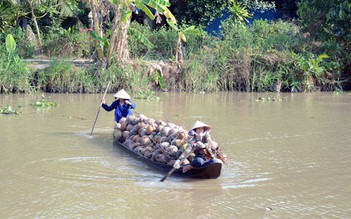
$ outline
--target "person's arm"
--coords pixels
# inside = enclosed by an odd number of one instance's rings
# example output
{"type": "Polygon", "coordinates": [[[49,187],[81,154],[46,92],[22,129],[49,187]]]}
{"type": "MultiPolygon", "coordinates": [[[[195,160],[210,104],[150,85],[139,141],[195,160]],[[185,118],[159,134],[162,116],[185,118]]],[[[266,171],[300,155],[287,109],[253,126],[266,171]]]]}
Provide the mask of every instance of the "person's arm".
{"type": "Polygon", "coordinates": [[[207,149],[205,150],[210,154],[211,158],[215,158],[215,156],[213,152],[212,151],[211,142],[204,143],[200,141],[199,141],[195,144],[197,144],[197,146],[203,149],[207,149]]]}
{"type": "Polygon", "coordinates": [[[130,108],[135,109],[136,108],[136,104],[131,101],[132,100],[128,100],[124,101],[129,105],[130,108]]]}
{"type": "Polygon", "coordinates": [[[210,144],[209,142],[205,144],[206,148],[206,149],[209,153],[211,157],[211,158],[215,158],[215,156],[212,150],[211,143],[210,144]]]}
{"type": "Polygon", "coordinates": [[[177,160],[182,160],[184,157],[189,156],[192,150],[192,146],[189,144],[187,144],[186,148],[183,153],[179,156],[177,160]]]}
{"type": "Polygon", "coordinates": [[[185,150],[178,158],[175,162],[173,166],[174,168],[179,169],[181,164],[182,163],[180,162],[185,160],[185,158],[189,157],[190,154],[193,153],[193,152],[195,148],[196,147],[191,144],[192,143],[187,143],[185,150]]]}
{"type": "Polygon", "coordinates": [[[111,111],[116,108],[117,101],[114,101],[109,107],[106,103],[102,103],[102,105],[101,105],[103,109],[105,109],[107,111],[111,111]]]}
{"type": "Polygon", "coordinates": [[[215,154],[213,153],[212,146],[212,139],[209,133],[206,133],[206,142],[205,146],[206,144],[206,149],[209,153],[211,156],[211,158],[215,158],[215,154]]]}

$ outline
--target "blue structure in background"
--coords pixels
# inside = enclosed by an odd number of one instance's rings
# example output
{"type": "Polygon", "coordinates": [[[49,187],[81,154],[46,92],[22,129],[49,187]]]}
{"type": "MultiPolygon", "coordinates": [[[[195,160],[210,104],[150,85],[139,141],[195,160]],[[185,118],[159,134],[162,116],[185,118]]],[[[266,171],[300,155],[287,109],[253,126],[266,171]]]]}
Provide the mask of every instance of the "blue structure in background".
{"type": "Polygon", "coordinates": [[[209,25],[205,28],[204,29],[205,31],[214,36],[221,36],[221,32],[220,28],[221,22],[222,22],[227,19],[230,15],[230,13],[226,11],[223,11],[222,16],[222,17],[214,19],[214,20],[209,23],[209,25]]]}
{"type": "Polygon", "coordinates": [[[262,12],[257,10],[255,11],[250,11],[250,14],[254,15],[251,17],[253,18],[248,19],[251,24],[254,20],[263,19],[261,20],[266,20],[270,21],[278,19],[283,17],[281,12],[277,10],[271,10],[262,12]]]}
{"type": "MultiPolygon", "coordinates": [[[[252,18],[248,19],[250,24],[255,20],[261,19],[265,20],[266,19],[270,21],[282,18],[282,13],[276,10],[271,10],[262,12],[257,10],[255,11],[249,11],[251,15],[252,14],[253,15],[252,18]]],[[[221,22],[222,22],[227,19],[230,15],[230,13],[226,11],[223,11],[222,16],[222,17],[214,19],[214,20],[210,22],[210,23],[204,30],[210,34],[214,36],[222,36],[220,28],[221,22]]]]}

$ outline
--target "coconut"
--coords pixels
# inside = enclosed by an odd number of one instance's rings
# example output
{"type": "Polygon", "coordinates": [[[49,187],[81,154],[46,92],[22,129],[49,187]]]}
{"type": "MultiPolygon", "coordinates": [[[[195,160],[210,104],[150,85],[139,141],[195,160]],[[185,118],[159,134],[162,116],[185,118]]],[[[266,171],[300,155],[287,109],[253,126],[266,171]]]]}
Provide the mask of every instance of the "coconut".
{"type": "Polygon", "coordinates": [[[170,134],[168,138],[172,143],[175,139],[176,141],[177,135],[177,133],[171,135],[170,134]]]}
{"type": "Polygon", "coordinates": [[[143,153],[144,156],[149,157],[150,156],[151,157],[154,151],[153,148],[154,147],[148,146],[144,148],[143,153]]]}
{"type": "Polygon", "coordinates": [[[153,151],[144,151],[144,154],[143,155],[148,158],[150,158],[148,159],[152,158],[153,151]]]}
{"type": "Polygon", "coordinates": [[[119,129],[114,129],[113,133],[113,137],[116,139],[120,139],[118,138],[122,137],[122,131],[119,129]]]}
{"type": "Polygon", "coordinates": [[[131,124],[128,124],[126,128],[126,131],[130,131],[135,127],[131,124]]]}
{"type": "Polygon", "coordinates": [[[162,132],[160,131],[165,127],[161,124],[159,124],[156,129],[158,132],[162,132]]]}
{"type": "Polygon", "coordinates": [[[133,136],[138,134],[137,129],[136,131],[135,127],[131,130],[130,131],[130,135],[129,133],[130,137],[132,134],[133,136]]]}
{"type": "Polygon", "coordinates": [[[155,120],[151,118],[147,118],[149,119],[145,119],[144,121],[146,124],[153,125],[155,120]]]}
{"type": "Polygon", "coordinates": [[[163,154],[158,154],[156,157],[156,161],[163,163],[165,163],[165,164],[169,162],[171,160],[168,158],[163,154]]]}
{"type": "Polygon", "coordinates": [[[155,120],[151,118],[149,118],[149,123],[150,125],[154,125],[155,124],[155,120]]]}
{"type": "Polygon", "coordinates": [[[152,159],[155,160],[156,160],[157,155],[161,154],[162,153],[160,149],[155,150],[152,154],[152,159]]]}
{"type": "Polygon", "coordinates": [[[168,142],[168,137],[161,137],[160,142],[160,143],[167,142],[168,142]]]}
{"type": "Polygon", "coordinates": [[[167,126],[173,128],[177,127],[176,126],[175,124],[169,122],[168,124],[167,122],[167,126]]]}
{"type": "Polygon", "coordinates": [[[136,128],[138,131],[142,128],[145,127],[145,123],[141,122],[139,122],[136,126],[136,128]]]}
{"type": "Polygon", "coordinates": [[[161,132],[162,136],[168,136],[168,134],[171,129],[170,127],[166,127],[162,128],[161,132]]]}
{"type": "Polygon", "coordinates": [[[181,139],[185,139],[187,136],[187,132],[186,134],[185,130],[180,130],[177,134],[178,137],[176,138],[181,139]]]}
{"type": "Polygon", "coordinates": [[[131,122],[132,125],[134,126],[139,123],[140,119],[139,117],[134,117],[131,122]]]}
{"type": "Polygon", "coordinates": [[[141,136],[140,143],[145,146],[151,143],[151,139],[147,136],[146,135],[142,137],[141,136]]]}
{"type": "Polygon", "coordinates": [[[131,115],[127,117],[126,121],[128,124],[132,124],[133,123],[133,119],[134,120],[137,118],[133,115],[131,115]]]}
{"type": "Polygon", "coordinates": [[[127,140],[123,143],[126,147],[130,148],[132,144],[132,141],[131,140],[127,140]]]}
{"type": "Polygon", "coordinates": [[[178,150],[177,146],[172,145],[168,147],[166,151],[171,155],[174,156],[176,155],[178,150]]]}
{"type": "Polygon", "coordinates": [[[149,135],[154,131],[154,127],[151,125],[150,125],[146,127],[146,134],[149,135]]]}
{"type": "Polygon", "coordinates": [[[168,136],[175,135],[177,135],[178,131],[179,130],[175,128],[171,128],[168,134],[168,136]]]}
{"type": "Polygon", "coordinates": [[[146,129],[144,127],[140,133],[140,136],[145,136],[146,134],[146,129]]]}
{"type": "Polygon", "coordinates": [[[154,150],[152,145],[148,145],[145,147],[145,151],[152,151],[153,153],[154,150]]]}
{"type": "MultiPolygon", "coordinates": [[[[122,131],[125,131],[128,124],[126,121],[126,120],[120,121],[120,124],[121,124],[121,128],[120,128],[122,131]]],[[[122,119],[121,119],[122,120],[122,119]]]]}
{"type": "Polygon", "coordinates": [[[114,129],[121,129],[121,124],[120,123],[116,123],[114,126],[114,129]]]}
{"type": "Polygon", "coordinates": [[[142,145],[138,142],[135,142],[134,144],[133,142],[130,148],[134,150],[136,147],[141,146],[142,145]]]}
{"type": "Polygon", "coordinates": [[[126,122],[126,118],[124,117],[123,117],[119,120],[119,124],[120,122],[121,124],[126,122]]]}
{"type": "Polygon", "coordinates": [[[141,150],[144,149],[140,146],[138,146],[134,148],[133,151],[139,154],[141,154],[141,150]]]}
{"type": "Polygon", "coordinates": [[[139,135],[135,135],[134,139],[133,137],[133,142],[140,142],[141,137],[139,135]]]}
{"type": "Polygon", "coordinates": [[[176,141],[172,141],[174,142],[172,143],[178,147],[180,147],[184,144],[182,140],[178,139],[174,140],[176,141]]]}
{"type": "Polygon", "coordinates": [[[162,142],[160,145],[162,149],[166,150],[166,147],[167,149],[170,145],[170,143],[169,142],[162,142]]]}
{"type": "Polygon", "coordinates": [[[150,120],[151,119],[147,118],[143,120],[144,123],[149,125],[151,123],[149,122],[150,120]]]}
{"type": "Polygon", "coordinates": [[[126,139],[127,139],[129,135],[129,131],[123,131],[123,132],[122,136],[126,139]]]}
{"type": "Polygon", "coordinates": [[[156,150],[160,149],[160,143],[156,143],[154,146],[154,150],[156,150]]]}
{"type": "Polygon", "coordinates": [[[158,134],[153,137],[153,141],[156,143],[160,143],[161,136],[158,134]]]}
{"type": "Polygon", "coordinates": [[[146,118],[147,120],[147,118],[145,115],[141,114],[138,116],[139,122],[143,122],[146,118]]]}
{"type": "Polygon", "coordinates": [[[141,134],[144,128],[140,128],[138,131],[138,133],[141,137],[141,134]]]}

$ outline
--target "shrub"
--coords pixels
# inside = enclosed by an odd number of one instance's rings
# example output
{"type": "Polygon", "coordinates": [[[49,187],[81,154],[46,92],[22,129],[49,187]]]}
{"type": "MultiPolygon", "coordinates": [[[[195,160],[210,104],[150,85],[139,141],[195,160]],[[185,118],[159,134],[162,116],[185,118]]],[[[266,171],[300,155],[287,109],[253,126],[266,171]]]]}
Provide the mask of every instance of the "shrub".
{"type": "Polygon", "coordinates": [[[89,32],[82,32],[78,30],[78,26],[67,30],[59,27],[51,26],[49,33],[44,36],[43,51],[46,55],[50,57],[63,58],[90,58],[91,54],[91,50],[92,42],[89,32]]]}

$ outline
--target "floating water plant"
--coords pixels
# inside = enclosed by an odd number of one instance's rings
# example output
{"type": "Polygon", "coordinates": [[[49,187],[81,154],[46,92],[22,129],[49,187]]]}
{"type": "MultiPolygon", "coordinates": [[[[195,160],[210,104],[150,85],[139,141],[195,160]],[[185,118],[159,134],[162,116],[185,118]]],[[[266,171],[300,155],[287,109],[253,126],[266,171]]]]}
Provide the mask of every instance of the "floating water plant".
{"type": "Polygon", "coordinates": [[[34,104],[37,108],[46,108],[53,107],[57,106],[57,103],[55,102],[51,102],[53,101],[46,100],[45,96],[42,93],[42,99],[38,101],[34,104]]]}
{"type": "Polygon", "coordinates": [[[135,98],[138,99],[159,99],[159,97],[155,96],[153,91],[138,91],[138,92],[135,98]]]}
{"type": "Polygon", "coordinates": [[[0,114],[13,115],[21,114],[20,113],[19,108],[22,108],[19,106],[18,105],[17,109],[13,109],[11,106],[12,105],[8,105],[2,108],[0,108],[0,114]]]}
{"type": "Polygon", "coordinates": [[[274,97],[259,97],[260,98],[256,99],[256,102],[266,102],[264,101],[271,102],[278,101],[278,102],[283,100],[282,98],[274,97]]]}

